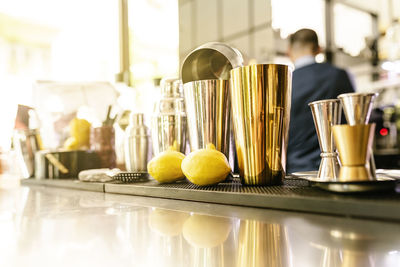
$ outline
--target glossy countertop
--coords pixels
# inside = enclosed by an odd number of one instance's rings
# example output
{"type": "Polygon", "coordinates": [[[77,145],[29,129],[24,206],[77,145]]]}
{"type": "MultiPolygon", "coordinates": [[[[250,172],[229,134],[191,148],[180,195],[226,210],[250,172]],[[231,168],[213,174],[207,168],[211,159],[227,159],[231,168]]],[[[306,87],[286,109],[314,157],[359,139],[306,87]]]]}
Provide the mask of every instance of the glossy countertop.
{"type": "Polygon", "coordinates": [[[314,266],[361,266],[365,267],[400,266],[400,223],[396,222],[374,221],[254,208],[145,197],[140,197],[37,186],[20,186],[7,189],[0,189],[0,266],[135,266],[201,267],[212,266],[218,267],[293,266],[305,267],[314,266]]]}

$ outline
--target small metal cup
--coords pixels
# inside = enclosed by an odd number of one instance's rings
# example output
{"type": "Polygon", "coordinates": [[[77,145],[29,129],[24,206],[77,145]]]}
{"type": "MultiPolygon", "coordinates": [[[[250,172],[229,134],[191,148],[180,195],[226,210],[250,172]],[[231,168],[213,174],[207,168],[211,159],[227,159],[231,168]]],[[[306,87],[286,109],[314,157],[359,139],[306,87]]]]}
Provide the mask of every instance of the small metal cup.
{"type": "Polygon", "coordinates": [[[236,68],[231,71],[231,85],[232,117],[234,128],[237,155],[240,174],[242,180],[242,184],[251,185],[268,185],[281,184],[285,176],[286,160],[286,155],[290,114],[291,82],[292,71],[289,66],[285,65],[271,64],[257,64],[248,66],[236,68]]]}
{"type": "Polygon", "coordinates": [[[371,113],[373,102],[378,94],[376,93],[345,93],[347,94],[342,94],[338,96],[342,104],[346,119],[349,125],[365,124],[369,123],[369,118],[371,113]]]}
{"type": "Polygon", "coordinates": [[[354,126],[348,125],[336,125],[332,127],[334,139],[339,153],[339,157],[342,165],[339,175],[339,181],[347,182],[350,181],[362,181],[375,180],[368,170],[367,165],[369,158],[374,135],[375,124],[359,124],[354,126]]]}
{"type": "Polygon", "coordinates": [[[211,143],[228,158],[229,156],[229,144],[230,122],[230,112],[231,104],[229,96],[229,81],[223,80],[201,80],[185,83],[184,86],[184,96],[185,100],[187,117],[189,140],[191,151],[193,151],[204,148],[211,143]]]}
{"type": "MultiPolygon", "coordinates": [[[[346,119],[349,125],[368,124],[374,100],[378,95],[378,93],[346,93],[338,96],[342,104],[346,119]]],[[[367,164],[367,168],[373,178],[376,178],[376,170],[372,147],[370,149],[370,156],[369,160],[367,164]]]]}
{"type": "Polygon", "coordinates": [[[312,113],[321,151],[321,161],[319,169],[317,178],[322,181],[334,181],[338,178],[340,166],[338,160],[338,156],[335,150],[335,146],[332,133],[332,126],[340,123],[341,117],[341,107],[340,100],[336,99],[330,99],[324,100],[316,101],[309,103],[312,113]]]}

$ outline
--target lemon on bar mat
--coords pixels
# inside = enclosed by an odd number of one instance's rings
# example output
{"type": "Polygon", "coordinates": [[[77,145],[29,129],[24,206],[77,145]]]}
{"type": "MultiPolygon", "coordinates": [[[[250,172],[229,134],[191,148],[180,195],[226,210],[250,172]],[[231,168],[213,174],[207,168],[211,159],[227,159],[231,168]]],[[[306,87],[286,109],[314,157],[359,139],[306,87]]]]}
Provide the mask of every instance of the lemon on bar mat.
{"type": "Polygon", "coordinates": [[[182,162],[181,168],[184,174],[188,180],[194,184],[201,186],[210,185],[216,184],[225,180],[228,175],[231,171],[228,161],[224,154],[217,150],[213,144],[208,144],[206,149],[201,149],[190,153],[182,162]]]}
{"type": "Polygon", "coordinates": [[[148,163],[147,168],[150,175],[156,180],[161,183],[170,183],[184,178],[183,171],[182,173],[181,166],[182,161],[185,157],[184,154],[174,150],[171,146],[170,149],[161,153],[155,157],[148,163]]]}
{"type": "Polygon", "coordinates": [[[66,140],[64,144],[64,148],[69,150],[80,149],[84,149],[89,147],[90,143],[90,129],[91,125],[87,120],[83,119],[74,118],[69,124],[71,137],[70,137],[66,140]]]}

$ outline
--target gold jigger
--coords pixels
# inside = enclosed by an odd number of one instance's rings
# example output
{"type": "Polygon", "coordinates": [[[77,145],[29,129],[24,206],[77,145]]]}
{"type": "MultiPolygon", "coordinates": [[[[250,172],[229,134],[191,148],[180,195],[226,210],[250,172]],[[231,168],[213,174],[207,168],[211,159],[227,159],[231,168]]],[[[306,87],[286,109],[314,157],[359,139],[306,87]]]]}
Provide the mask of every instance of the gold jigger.
{"type": "Polygon", "coordinates": [[[342,166],[339,175],[339,181],[345,182],[354,181],[363,181],[374,180],[367,168],[366,165],[369,159],[374,135],[375,124],[360,124],[356,125],[334,125],[332,128],[334,138],[342,166]]]}

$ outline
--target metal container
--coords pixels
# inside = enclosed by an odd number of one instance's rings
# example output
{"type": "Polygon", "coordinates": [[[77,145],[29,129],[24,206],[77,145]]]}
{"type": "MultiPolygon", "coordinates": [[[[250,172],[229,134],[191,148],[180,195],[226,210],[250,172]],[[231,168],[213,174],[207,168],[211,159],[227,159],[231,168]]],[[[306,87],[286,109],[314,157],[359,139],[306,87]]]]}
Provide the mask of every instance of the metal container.
{"type": "Polygon", "coordinates": [[[181,82],[177,79],[163,79],[161,82],[161,99],[154,104],[154,112],[152,118],[152,126],[151,126],[153,150],[154,155],[157,155],[162,152],[167,150],[171,147],[180,152],[185,153],[186,145],[187,120],[185,110],[184,99],[181,92],[181,82]]]}
{"type": "Polygon", "coordinates": [[[84,170],[91,169],[101,168],[101,162],[98,154],[94,151],[74,150],[69,151],[40,151],[36,152],[35,159],[35,179],[77,179],[79,172],[84,170]]]}
{"type": "Polygon", "coordinates": [[[266,185],[281,184],[285,176],[286,162],[286,152],[287,148],[291,101],[291,85],[292,71],[290,67],[286,65],[270,64],[255,64],[234,69],[231,71],[230,90],[232,105],[232,117],[234,128],[237,155],[239,168],[242,184],[251,185],[266,185]]]}
{"type": "Polygon", "coordinates": [[[16,153],[18,162],[21,172],[23,178],[28,178],[33,176],[35,171],[35,153],[41,149],[41,140],[40,135],[38,129],[31,129],[27,130],[14,130],[13,139],[13,143],[16,153]]]}
{"type": "Polygon", "coordinates": [[[376,93],[345,93],[347,94],[342,94],[338,96],[342,104],[346,119],[349,125],[368,124],[374,100],[379,95],[376,93]]]}
{"type": "Polygon", "coordinates": [[[183,61],[181,75],[183,84],[188,82],[201,80],[220,79],[228,80],[230,77],[230,70],[243,65],[243,57],[238,50],[224,43],[212,42],[200,46],[191,52],[183,61]]]}
{"type": "Polygon", "coordinates": [[[375,124],[357,124],[355,125],[336,125],[332,127],[334,139],[339,153],[340,160],[342,165],[340,170],[339,181],[343,182],[358,181],[363,181],[376,180],[370,171],[369,171],[367,163],[371,155],[375,126],[375,124]]]}
{"type": "Polygon", "coordinates": [[[90,148],[97,153],[100,159],[101,163],[101,168],[115,168],[116,166],[115,138],[115,131],[112,125],[104,125],[103,126],[97,127],[91,129],[90,140],[90,148]]]}
{"type": "Polygon", "coordinates": [[[144,124],[144,116],[141,112],[136,114],[131,114],[129,126],[127,128],[125,132],[126,136],[125,143],[125,159],[126,169],[130,172],[147,172],[148,152],[149,143],[148,128],[144,124]]]}
{"type": "MultiPolygon", "coordinates": [[[[350,126],[360,125],[364,125],[368,124],[374,101],[378,95],[378,93],[346,93],[338,96],[342,104],[345,116],[347,121],[350,126]]],[[[374,157],[372,147],[368,147],[372,151],[369,151],[370,156],[367,164],[367,168],[370,174],[369,175],[376,179],[376,170],[374,157]]],[[[339,155],[340,159],[342,157],[339,155]]]]}
{"type": "Polygon", "coordinates": [[[321,161],[317,177],[318,181],[336,181],[339,175],[340,166],[339,163],[332,132],[332,126],[335,125],[340,124],[341,118],[341,109],[342,111],[340,100],[336,99],[328,99],[326,100],[320,100],[309,103],[312,113],[321,151],[321,161]]]}
{"type": "Polygon", "coordinates": [[[229,158],[229,149],[230,117],[230,109],[231,107],[229,95],[229,81],[223,80],[203,80],[190,82],[184,84],[184,92],[187,114],[189,136],[189,140],[191,151],[206,148],[207,144],[211,143],[215,145],[216,149],[224,153],[227,158],[229,158]]]}

